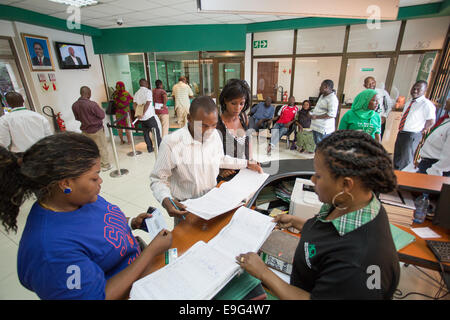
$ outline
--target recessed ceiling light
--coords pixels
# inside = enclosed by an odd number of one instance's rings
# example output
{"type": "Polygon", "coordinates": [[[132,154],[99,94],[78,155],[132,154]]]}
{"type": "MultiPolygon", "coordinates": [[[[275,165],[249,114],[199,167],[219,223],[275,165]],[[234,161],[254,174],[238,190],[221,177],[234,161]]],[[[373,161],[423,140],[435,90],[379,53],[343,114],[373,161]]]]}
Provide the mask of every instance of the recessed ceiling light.
{"type": "Polygon", "coordinates": [[[98,4],[98,1],[96,0],[49,0],[49,1],[58,3],[63,4],[79,7],[89,6],[98,4]]]}

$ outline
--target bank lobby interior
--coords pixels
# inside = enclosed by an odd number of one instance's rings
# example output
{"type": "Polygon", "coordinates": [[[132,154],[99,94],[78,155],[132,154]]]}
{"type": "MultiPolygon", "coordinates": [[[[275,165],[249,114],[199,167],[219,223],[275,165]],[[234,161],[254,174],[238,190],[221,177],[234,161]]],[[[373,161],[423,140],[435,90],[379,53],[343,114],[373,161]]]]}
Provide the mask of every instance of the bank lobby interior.
{"type": "MultiPolygon", "coordinates": [[[[93,100],[106,109],[117,82],[122,81],[132,96],[139,88],[139,79],[146,78],[153,88],[155,80],[161,80],[169,98],[170,132],[178,130],[171,93],[180,76],[186,76],[195,97],[207,95],[217,100],[228,79],[246,79],[251,89],[251,105],[261,102],[268,96],[272,97],[274,107],[285,104],[291,94],[298,104],[307,99],[317,99],[321,82],[326,79],[333,80],[340,105],[336,122],[349,110],[356,95],[363,90],[363,81],[369,75],[376,79],[378,88],[385,89],[395,103],[386,123],[386,130],[382,143],[389,153],[393,153],[398,125],[405,102],[410,98],[410,89],[416,80],[428,81],[426,96],[436,105],[437,118],[444,113],[445,102],[450,96],[450,75],[448,71],[450,60],[450,0],[399,0],[398,18],[369,23],[367,19],[324,16],[299,16],[266,14],[197,12],[197,0],[105,0],[97,4],[83,7],[78,11],[69,11],[67,5],[46,0],[0,0],[0,86],[2,101],[1,115],[8,111],[4,95],[12,90],[22,93],[27,108],[46,115],[56,131],[57,126],[50,114],[60,114],[67,130],[81,132],[70,107],[79,98],[79,88],[85,85],[91,87],[93,100]],[[84,46],[87,68],[73,69],[62,68],[60,55],[54,45],[59,42],[84,46]],[[46,43],[52,66],[36,69],[31,62],[31,55],[27,48],[27,37],[38,38],[46,43]],[[43,111],[44,106],[50,106],[53,112],[43,111]]],[[[153,206],[160,209],[164,214],[169,230],[174,228],[173,220],[151,194],[149,176],[155,162],[156,152],[148,153],[141,133],[135,132],[132,145],[119,143],[117,131],[112,129],[117,158],[113,158],[113,145],[108,143],[113,170],[127,169],[125,174],[112,176],[109,171],[100,173],[103,180],[100,196],[120,207],[126,216],[134,217],[153,206]]],[[[29,199],[23,204],[18,219],[18,233],[8,233],[0,228],[0,299],[35,300],[38,295],[22,287],[17,276],[17,250],[26,220],[34,199],[29,199]]],[[[401,264],[400,292],[393,299],[429,299],[443,295],[440,269],[420,266],[405,260],[401,264]]],[[[293,135],[284,138],[271,156],[267,155],[264,143],[255,143],[254,158],[261,163],[277,160],[311,161],[315,156],[290,149],[287,139],[294,140],[293,135]]],[[[105,128],[116,120],[109,114],[105,119],[105,128]]],[[[146,241],[146,232],[138,230],[134,233],[146,241]]]]}

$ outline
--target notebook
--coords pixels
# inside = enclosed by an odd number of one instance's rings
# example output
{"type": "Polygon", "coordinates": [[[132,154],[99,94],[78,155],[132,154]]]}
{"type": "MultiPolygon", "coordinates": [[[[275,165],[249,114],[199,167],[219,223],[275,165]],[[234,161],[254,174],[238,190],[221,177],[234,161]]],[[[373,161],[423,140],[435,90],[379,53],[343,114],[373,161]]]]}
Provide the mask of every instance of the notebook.
{"type": "Polygon", "coordinates": [[[398,251],[402,249],[411,243],[415,241],[415,237],[409,233],[391,224],[390,225],[391,233],[393,238],[396,249],[398,251]]]}
{"type": "Polygon", "coordinates": [[[242,253],[257,252],[273,230],[275,224],[270,217],[242,206],[235,213],[229,224],[222,229],[216,236],[207,243],[200,241],[196,243],[187,251],[172,263],[137,281],[133,284],[130,294],[130,299],[147,300],[202,300],[211,299],[241,270],[234,258],[242,253]]]}

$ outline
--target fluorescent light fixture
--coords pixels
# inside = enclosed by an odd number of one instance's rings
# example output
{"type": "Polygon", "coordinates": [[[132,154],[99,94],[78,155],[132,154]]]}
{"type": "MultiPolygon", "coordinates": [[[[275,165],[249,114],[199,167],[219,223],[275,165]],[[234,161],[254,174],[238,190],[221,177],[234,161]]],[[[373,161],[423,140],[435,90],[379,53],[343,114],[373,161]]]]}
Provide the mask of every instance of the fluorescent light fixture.
{"type": "Polygon", "coordinates": [[[49,1],[57,3],[64,4],[77,7],[81,7],[94,5],[98,4],[98,1],[96,0],[49,0],[49,1]]]}
{"type": "Polygon", "coordinates": [[[221,0],[197,0],[197,4],[198,12],[247,14],[275,15],[280,16],[292,16],[293,19],[300,16],[307,17],[331,17],[361,19],[394,20],[398,17],[399,0],[331,0],[325,1],[321,0],[317,1],[305,0],[279,0],[275,1],[271,0],[229,0],[225,1],[221,0]]]}

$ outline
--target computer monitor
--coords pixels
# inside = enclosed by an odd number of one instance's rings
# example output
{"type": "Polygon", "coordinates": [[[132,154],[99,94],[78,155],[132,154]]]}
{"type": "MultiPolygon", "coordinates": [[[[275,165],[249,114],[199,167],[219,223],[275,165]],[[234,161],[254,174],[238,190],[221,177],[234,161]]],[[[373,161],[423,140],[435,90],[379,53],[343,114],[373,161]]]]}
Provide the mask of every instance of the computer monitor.
{"type": "Polygon", "coordinates": [[[450,184],[443,184],[440,194],[438,202],[436,208],[435,214],[433,218],[433,224],[438,225],[446,229],[450,229],[450,184]]]}

